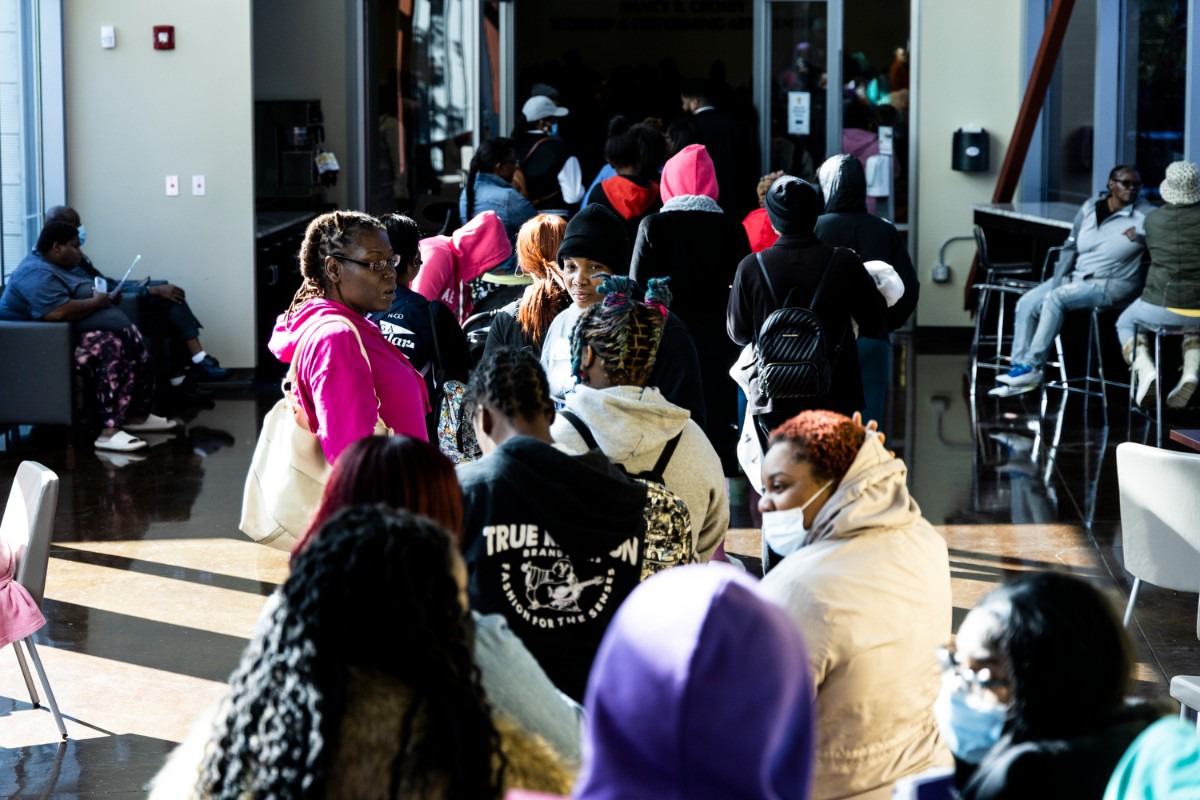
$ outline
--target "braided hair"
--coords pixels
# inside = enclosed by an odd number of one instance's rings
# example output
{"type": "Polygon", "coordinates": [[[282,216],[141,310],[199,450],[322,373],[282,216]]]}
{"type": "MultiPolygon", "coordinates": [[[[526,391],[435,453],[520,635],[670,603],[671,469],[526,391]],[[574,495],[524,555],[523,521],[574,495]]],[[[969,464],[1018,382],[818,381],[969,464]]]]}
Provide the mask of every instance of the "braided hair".
{"type": "Polygon", "coordinates": [[[557,279],[559,275],[556,256],[565,234],[566,222],[561,216],[550,214],[539,214],[524,223],[518,233],[516,244],[518,269],[533,278],[533,283],[524,293],[518,307],[516,318],[521,331],[540,347],[551,322],[569,303],[569,295],[557,279]]]}
{"type": "Polygon", "coordinates": [[[587,382],[582,362],[585,348],[590,346],[603,363],[604,372],[613,385],[645,386],[654,362],[672,297],[666,285],[668,278],[651,278],[643,301],[638,301],[634,294],[640,290],[636,281],[626,276],[608,276],[597,289],[604,299],[585,310],[576,324],[571,337],[572,371],[581,382],[587,382]]]}
{"type": "Polygon", "coordinates": [[[477,403],[486,402],[507,418],[533,420],[543,417],[553,418],[555,410],[551,399],[548,379],[537,357],[526,348],[500,347],[487,354],[473,372],[464,397],[464,414],[473,414],[477,403]]]}
{"type": "Polygon", "coordinates": [[[470,165],[465,187],[465,207],[466,213],[464,219],[469,220],[475,216],[474,202],[476,177],[480,172],[494,173],[510,154],[515,152],[514,142],[511,138],[497,137],[482,142],[472,158],[470,165]]]}
{"type": "Polygon", "coordinates": [[[454,574],[455,544],[431,519],[380,505],[350,507],[333,516],[292,564],[292,573],[281,589],[281,600],[249,645],[231,679],[230,693],[222,703],[201,771],[200,788],[205,798],[324,798],[345,715],[351,666],[403,682],[412,694],[391,765],[389,797],[499,798],[505,765],[473,655],[466,614],[454,574]],[[379,618],[394,626],[380,635],[379,618]]]}
{"type": "Polygon", "coordinates": [[[350,211],[334,211],[319,216],[311,221],[307,227],[298,258],[303,282],[295,294],[287,313],[287,317],[306,302],[326,296],[328,285],[324,267],[326,257],[338,252],[355,241],[360,232],[371,230],[385,230],[383,223],[368,214],[350,211]]]}

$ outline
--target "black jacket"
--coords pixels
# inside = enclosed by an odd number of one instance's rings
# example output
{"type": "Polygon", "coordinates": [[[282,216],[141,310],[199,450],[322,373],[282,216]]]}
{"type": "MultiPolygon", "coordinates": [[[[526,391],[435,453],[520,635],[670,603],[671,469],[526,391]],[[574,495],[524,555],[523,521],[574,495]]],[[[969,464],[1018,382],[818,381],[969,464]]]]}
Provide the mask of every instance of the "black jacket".
{"type": "Polygon", "coordinates": [[[523,132],[516,143],[516,155],[525,180],[527,196],[536,209],[566,207],[558,182],[558,175],[570,156],[565,143],[560,138],[543,133],[523,132]]]}
{"type": "Polygon", "coordinates": [[[965,800],[1028,800],[1032,798],[1055,798],[1059,800],[1101,800],[1111,775],[1124,752],[1139,734],[1163,715],[1163,709],[1154,704],[1140,704],[1124,708],[1110,724],[1095,732],[1073,738],[1029,741],[1013,744],[1008,734],[995,746],[965,783],[960,796],[965,800]]]}
{"type": "Polygon", "coordinates": [[[758,147],[749,124],[715,109],[709,109],[691,115],[690,119],[694,122],[700,131],[702,140],[713,162],[720,191],[718,201],[724,210],[739,219],[756,206],[754,189],[759,175],[758,160],[758,147]]]}
{"type": "MultiPolygon", "coordinates": [[[[901,327],[916,308],[920,290],[919,280],[906,247],[894,225],[888,221],[869,213],[866,204],[866,178],[861,164],[854,156],[843,156],[831,185],[828,189],[824,215],[818,218],[815,229],[816,237],[826,245],[848,247],[854,250],[864,262],[878,260],[891,265],[897,272],[905,287],[904,296],[886,312],[888,332],[901,327]]],[[[879,337],[886,340],[886,334],[879,337]]]]}
{"type": "Polygon", "coordinates": [[[698,353],[707,409],[705,431],[727,468],[734,465],[738,423],[736,392],[728,371],[737,358],[738,349],[724,332],[731,283],[738,264],[751,250],[744,228],[738,219],[727,214],[708,211],[675,210],[650,215],[643,220],[638,231],[632,259],[631,276],[645,288],[650,277],[670,277],[669,288],[672,295],[671,311],[688,327],[698,353]]]}
{"type": "Polygon", "coordinates": [[[618,606],[639,583],[647,488],[629,479],[598,451],[579,456],[567,455],[550,444],[528,437],[513,438],[476,462],[459,466],[458,473],[464,496],[464,555],[468,566],[471,607],[482,614],[501,613],[559,689],[582,702],[590,667],[605,631],[618,606]]]}
{"type": "Polygon", "coordinates": [[[389,311],[371,314],[371,319],[379,326],[384,337],[400,349],[416,369],[424,375],[432,398],[434,394],[435,371],[440,373],[440,379],[467,382],[472,364],[465,336],[451,312],[438,301],[431,301],[406,286],[397,286],[396,296],[389,311]]]}
{"type": "Polygon", "coordinates": [[[760,254],[779,298],[779,306],[774,305],[754,254],[744,258],[737,269],[728,305],[727,328],[730,338],[740,346],[754,341],[766,318],[781,305],[808,307],[827,264],[831,271],[815,310],[821,320],[834,364],[831,391],[823,396],[773,403],[757,393],[757,379],[752,379],[748,400],[752,414],[791,415],[810,409],[826,409],[849,415],[864,408],[864,400],[857,353],[850,324],[851,316],[858,323],[861,336],[876,336],[886,328],[886,303],[857,255],[846,248],[835,249],[819,242],[814,234],[784,234],[774,245],[760,254]]]}

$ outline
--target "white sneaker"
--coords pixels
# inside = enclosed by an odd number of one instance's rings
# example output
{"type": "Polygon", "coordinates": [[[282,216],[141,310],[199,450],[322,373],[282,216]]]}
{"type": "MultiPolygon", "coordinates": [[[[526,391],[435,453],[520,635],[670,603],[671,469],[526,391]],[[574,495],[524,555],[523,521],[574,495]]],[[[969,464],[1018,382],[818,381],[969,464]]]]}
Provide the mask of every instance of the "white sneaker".
{"type": "Polygon", "coordinates": [[[997,381],[1006,385],[1014,387],[1033,386],[1040,384],[1042,380],[1042,368],[1024,364],[1018,364],[1006,374],[997,377],[997,381]]]}

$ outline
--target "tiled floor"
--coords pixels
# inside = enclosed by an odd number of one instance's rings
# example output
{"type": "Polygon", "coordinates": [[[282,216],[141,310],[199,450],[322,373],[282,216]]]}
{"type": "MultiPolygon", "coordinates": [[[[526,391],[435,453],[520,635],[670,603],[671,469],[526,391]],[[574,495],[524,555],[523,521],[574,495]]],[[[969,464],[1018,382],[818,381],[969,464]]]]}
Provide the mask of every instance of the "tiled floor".
{"type": "MultiPolygon", "coordinates": [[[[219,696],[266,596],[286,572],[285,555],[250,543],[236,531],[242,484],[256,438],[256,425],[271,399],[230,392],[193,417],[179,437],[161,436],[142,461],[118,467],[97,456],[89,446],[66,447],[58,433],[41,431],[0,440],[0,489],[6,491],[19,461],[32,457],[58,472],[62,485],[44,609],[50,622],[36,638],[71,737],[62,744],[47,710],[32,710],[13,655],[0,654],[0,797],[87,798],[138,793],[196,714],[219,696]]],[[[910,485],[927,518],[945,535],[950,546],[956,625],[975,600],[1015,571],[1060,568],[1093,579],[1123,606],[1130,583],[1121,565],[1119,513],[1113,449],[1125,436],[1124,409],[1114,409],[1114,426],[1105,431],[1098,414],[1073,396],[1063,409],[1051,395],[1046,421],[1038,423],[1041,397],[1036,393],[999,401],[982,397],[973,410],[964,390],[962,355],[920,355],[912,371],[902,374],[908,401],[898,403],[890,441],[910,467],[910,485]]],[[[1164,699],[1169,675],[1200,674],[1200,645],[1196,637],[1197,596],[1143,587],[1135,627],[1138,696],[1164,699]]],[[[759,553],[759,540],[744,481],[731,486],[734,526],[727,549],[752,557],[759,553]]]]}

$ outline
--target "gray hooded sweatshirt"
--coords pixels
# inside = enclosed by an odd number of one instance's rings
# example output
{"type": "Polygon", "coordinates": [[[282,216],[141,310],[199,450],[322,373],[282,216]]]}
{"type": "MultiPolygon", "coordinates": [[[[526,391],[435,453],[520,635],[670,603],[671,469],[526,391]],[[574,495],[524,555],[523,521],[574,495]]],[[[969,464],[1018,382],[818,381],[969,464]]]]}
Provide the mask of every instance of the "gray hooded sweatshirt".
{"type": "MultiPolygon", "coordinates": [[[[664,474],[665,486],[685,501],[691,517],[693,538],[698,561],[707,562],[723,539],[729,524],[729,507],[723,468],[719,458],[700,427],[690,419],[689,411],[667,401],[655,387],[620,386],[599,390],[581,384],[566,396],[565,408],[579,417],[589,429],[604,454],[632,474],[647,472],[653,469],[667,443],[682,431],[682,436],[664,474]]],[[[559,415],[553,423],[551,433],[556,443],[569,453],[580,454],[588,450],[585,441],[568,420],[559,415]]]]}

